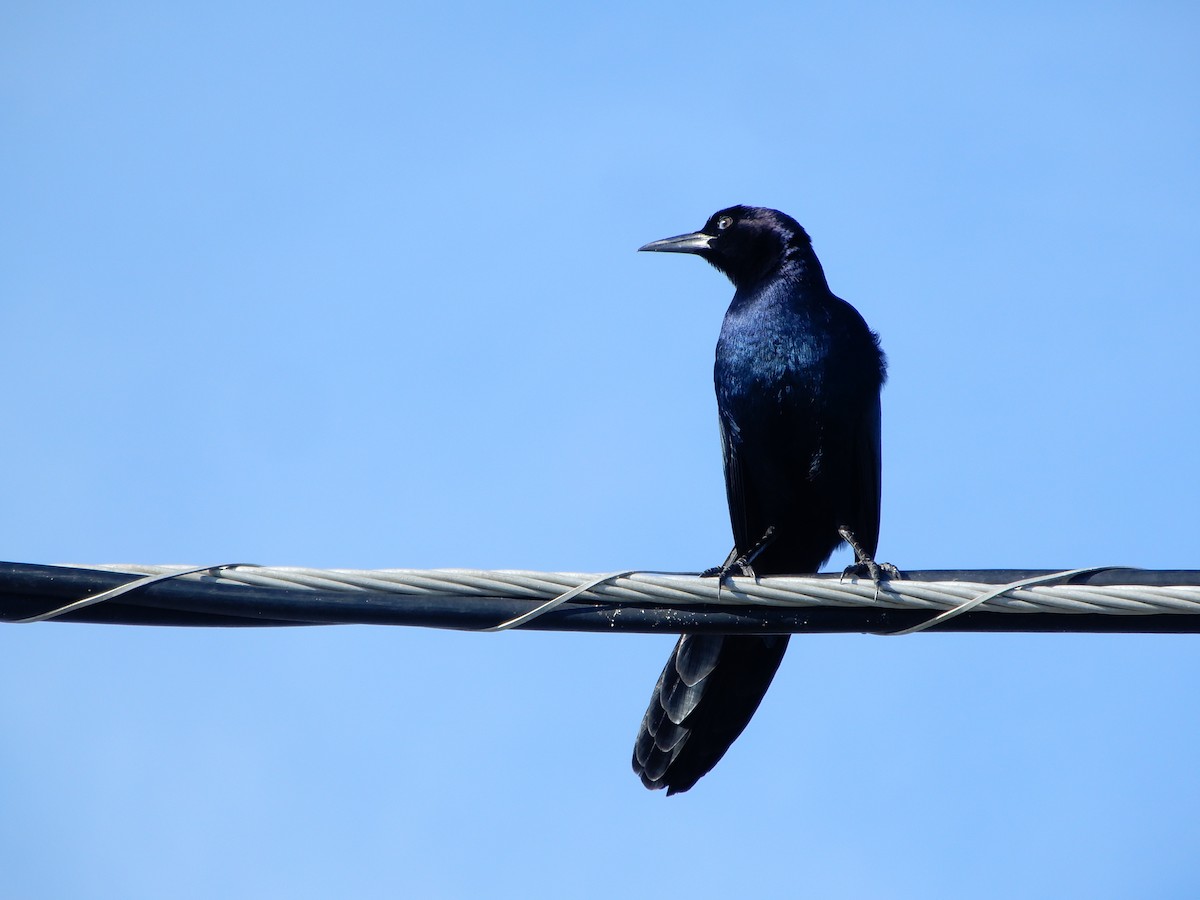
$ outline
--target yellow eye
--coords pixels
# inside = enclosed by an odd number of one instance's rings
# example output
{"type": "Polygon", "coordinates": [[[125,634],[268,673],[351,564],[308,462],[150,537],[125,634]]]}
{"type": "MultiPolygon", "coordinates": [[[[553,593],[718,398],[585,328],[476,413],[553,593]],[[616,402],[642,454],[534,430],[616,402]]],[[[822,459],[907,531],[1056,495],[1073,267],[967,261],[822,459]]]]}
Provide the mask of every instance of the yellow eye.
{"type": "Polygon", "coordinates": [[[725,230],[734,222],[731,216],[723,216],[718,219],[717,226],[719,230],[725,230]]]}

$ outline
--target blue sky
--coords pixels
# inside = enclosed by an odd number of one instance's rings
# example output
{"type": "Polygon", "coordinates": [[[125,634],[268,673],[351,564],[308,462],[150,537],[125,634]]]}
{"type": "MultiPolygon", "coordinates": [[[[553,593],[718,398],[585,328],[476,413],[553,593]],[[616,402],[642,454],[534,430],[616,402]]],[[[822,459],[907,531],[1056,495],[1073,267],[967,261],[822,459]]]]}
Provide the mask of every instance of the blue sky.
{"type": "MultiPolygon", "coordinates": [[[[884,399],[883,557],[904,568],[1195,567],[1200,161],[1200,14],[1186,4],[1023,4],[984,12],[940,4],[682,5],[268,4],[8,4],[0,13],[0,337],[7,428],[0,446],[0,557],[23,562],[259,563],[309,566],[695,570],[721,561],[730,543],[711,384],[712,349],[731,287],[698,260],[634,253],[643,242],[696,228],[731,203],[778,206],[808,227],[832,285],[878,329],[892,364],[884,399]]],[[[719,768],[683,797],[645,792],[629,769],[631,740],[672,640],[664,636],[451,633],[410,629],[182,630],[49,624],[0,628],[0,865],[7,894],[24,897],[498,896],[1195,897],[1197,888],[1200,641],[1192,636],[948,635],[798,637],[756,719],[719,768]]]]}

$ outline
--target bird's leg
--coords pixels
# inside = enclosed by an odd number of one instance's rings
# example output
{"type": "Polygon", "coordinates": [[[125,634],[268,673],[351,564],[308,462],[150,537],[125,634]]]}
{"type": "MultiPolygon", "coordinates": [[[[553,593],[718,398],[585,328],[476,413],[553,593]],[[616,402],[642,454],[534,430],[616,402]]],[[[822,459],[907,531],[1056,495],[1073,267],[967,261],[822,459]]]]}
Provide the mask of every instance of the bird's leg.
{"type": "Polygon", "coordinates": [[[855,555],[856,562],[844,570],[843,578],[849,575],[859,576],[867,573],[877,587],[881,580],[900,577],[900,571],[891,563],[877,563],[871,555],[867,554],[851,530],[846,525],[838,526],[838,531],[843,540],[849,545],[855,555]]]}
{"type": "Polygon", "coordinates": [[[721,566],[708,569],[701,573],[701,577],[718,577],[722,580],[728,575],[735,572],[740,575],[748,577],[756,577],[751,564],[775,539],[775,526],[769,526],[762,537],[748,553],[738,556],[736,546],[730,553],[726,560],[721,566]]]}
{"type": "Polygon", "coordinates": [[[741,569],[743,573],[752,576],[754,575],[751,565],[774,540],[776,529],[772,524],[767,529],[751,551],[733,562],[733,566],[741,569]]]}

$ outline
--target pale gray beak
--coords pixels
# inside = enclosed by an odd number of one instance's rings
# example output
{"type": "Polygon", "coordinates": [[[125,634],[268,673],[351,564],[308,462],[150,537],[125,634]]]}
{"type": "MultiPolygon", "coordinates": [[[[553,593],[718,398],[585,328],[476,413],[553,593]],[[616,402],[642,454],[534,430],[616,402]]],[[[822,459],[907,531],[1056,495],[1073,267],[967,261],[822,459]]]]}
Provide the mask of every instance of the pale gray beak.
{"type": "Polygon", "coordinates": [[[701,232],[694,232],[651,242],[639,248],[639,252],[646,251],[688,253],[700,253],[710,249],[714,236],[701,232]]]}

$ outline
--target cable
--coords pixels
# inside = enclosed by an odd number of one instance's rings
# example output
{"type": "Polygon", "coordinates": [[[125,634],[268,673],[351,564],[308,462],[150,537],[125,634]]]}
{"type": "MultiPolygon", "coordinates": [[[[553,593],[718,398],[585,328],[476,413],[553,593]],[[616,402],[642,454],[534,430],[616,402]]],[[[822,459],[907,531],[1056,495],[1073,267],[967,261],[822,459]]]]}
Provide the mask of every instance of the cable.
{"type": "Polygon", "coordinates": [[[537,630],[742,633],[976,631],[1200,632],[1200,572],[1103,568],[1059,572],[994,570],[909,572],[876,586],[868,580],[849,579],[840,584],[837,576],[726,578],[718,589],[717,580],[683,573],[624,572],[601,575],[566,573],[459,570],[329,570],[257,567],[246,564],[215,566],[47,566],[0,562],[0,622],[63,621],[196,626],[267,626],[353,623],[407,625],[481,631],[529,628],[537,630]]]}

